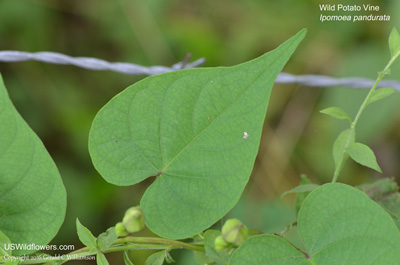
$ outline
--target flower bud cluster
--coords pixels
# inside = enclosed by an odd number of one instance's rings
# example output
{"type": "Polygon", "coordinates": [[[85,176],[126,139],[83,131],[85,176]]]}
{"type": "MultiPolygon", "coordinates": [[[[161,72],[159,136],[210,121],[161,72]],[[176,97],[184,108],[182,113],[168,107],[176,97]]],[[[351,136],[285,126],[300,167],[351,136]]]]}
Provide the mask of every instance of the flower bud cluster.
{"type": "Polygon", "coordinates": [[[247,227],[238,219],[228,219],[223,226],[221,231],[221,235],[216,238],[214,244],[217,251],[227,251],[234,247],[240,246],[248,237],[249,232],[247,227]]]}
{"type": "Polygon", "coordinates": [[[115,226],[115,229],[116,233],[119,237],[123,237],[128,235],[128,234],[137,232],[143,229],[145,224],[144,223],[144,215],[139,205],[135,207],[131,207],[126,211],[124,216],[122,222],[118,222],[115,226]]]}

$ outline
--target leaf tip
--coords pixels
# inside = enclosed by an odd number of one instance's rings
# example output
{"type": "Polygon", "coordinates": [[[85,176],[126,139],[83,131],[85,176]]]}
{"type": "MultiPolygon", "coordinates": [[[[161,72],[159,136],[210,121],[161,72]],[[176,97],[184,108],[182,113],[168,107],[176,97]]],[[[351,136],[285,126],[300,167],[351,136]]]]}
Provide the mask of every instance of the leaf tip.
{"type": "Polygon", "coordinates": [[[396,56],[400,51],[400,36],[396,28],[394,26],[389,36],[389,46],[392,58],[396,56]]]}

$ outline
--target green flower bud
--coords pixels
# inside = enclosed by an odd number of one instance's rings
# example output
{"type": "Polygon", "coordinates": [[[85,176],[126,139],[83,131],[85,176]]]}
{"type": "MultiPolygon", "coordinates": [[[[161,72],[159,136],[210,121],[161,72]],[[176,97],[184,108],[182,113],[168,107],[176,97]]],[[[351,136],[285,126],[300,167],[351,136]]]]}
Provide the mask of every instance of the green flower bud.
{"type": "Polygon", "coordinates": [[[241,245],[247,238],[248,236],[248,230],[247,228],[240,220],[236,219],[228,219],[223,226],[221,231],[223,239],[227,242],[235,244],[237,246],[241,245]]]}
{"type": "Polygon", "coordinates": [[[137,207],[132,207],[130,208],[126,211],[122,221],[124,227],[127,232],[132,233],[137,232],[143,229],[144,225],[144,216],[140,206],[135,206],[137,207]]]}
{"type": "Polygon", "coordinates": [[[226,242],[222,236],[219,236],[215,238],[214,244],[215,248],[218,252],[222,252],[228,250],[228,242],[226,242]]]}
{"type": "Polygon", "coordinates": [[[125,228],[122,222],[118,222],[115,226],[115,232],[118,237],[124,237],[128,235],[129,233],[125,228]]]}

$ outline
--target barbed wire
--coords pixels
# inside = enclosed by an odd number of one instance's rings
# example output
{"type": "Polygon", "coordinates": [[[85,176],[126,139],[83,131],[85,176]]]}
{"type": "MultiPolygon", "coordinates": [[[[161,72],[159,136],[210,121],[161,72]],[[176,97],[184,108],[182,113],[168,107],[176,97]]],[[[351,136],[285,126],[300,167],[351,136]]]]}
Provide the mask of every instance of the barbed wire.
{"type": "Polygon", "coordinates": [[[130,63],[113,62],[109,62],[101,59],[84,57],[75,57],[53,52],[38,52],[34,53],[19,51],[0,51],[0,62],[18,62],[32,60],[48,63],[67,65],[72,65],[83,68],[93,70],[108,70],[124,74],[135,75],[153,75],[184,69],[197,67],[201,65],[206,61],[203,57],[193,62],[189,63],[185,60],[169,67],[163,66],[152,66],[148,67],[130,63]]]}
{"type": "MultiPolygon", "coordinates": [[[[295,75],[281,72],[275,82],[285,84],[293,83],[300,84],[305,86],[314,87],[326,87],[341,86],[353,88],[370,88],[374,85],[375,81],[371,79],[354,77],[346,78],[336,78],[328,76],[320,75],[295,75]]],[[[400,82],[393,80],[383,80],[378,84],[377,88],[393,88],[400,92],[400,82]]]]}
{"type": "MultiPolygon", "coordinates": [[[[163,66],[152,66],[148,67],[131,63],[111,62],[95,58],[81,57],[75,57],[53,52],[38,52],[34,53],[19,51],[0,51],[0,62],[18,62],[32,60],[48,63],[67,65],[72,65],[83,68],[93,70],[108,70],[124,74],[135,75],[154,75],[182,69],[194,68],[204,64],[205,59],[201,58],[192,62],[188,62],[189,56],[183,61],[169,67],[163,66]]],[[[321,75],[295,75],[283,72],[278,75],[275,83],[289,84],[293,83],[313,87],[324,87],[343,86],[353,88],[369,88],[373,86],[375,80],[363,78],[337,78],[321,75]]],[[[385,80],[380,82],[379,87],[390,87],[400,91],[400,82],[392,80],[385,80]]]]}

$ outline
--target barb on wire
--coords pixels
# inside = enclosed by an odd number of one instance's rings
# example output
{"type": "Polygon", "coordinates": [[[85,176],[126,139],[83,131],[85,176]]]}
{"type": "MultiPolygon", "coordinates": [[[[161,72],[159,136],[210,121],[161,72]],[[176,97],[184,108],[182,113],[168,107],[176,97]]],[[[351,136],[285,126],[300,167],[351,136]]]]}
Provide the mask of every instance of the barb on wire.
{"type": "MultiPolygon", "coordinates": [[[[52,52],[40,52],[32,53],[20,51],[0,51],[0,62],[17,62],[30,60],[34,60],[48,63],[59,64],[70,64],[79,67],[94,70],[108,70],[131,75],[154,75],[177,70],[197,67],[205,63],[205,59],[201,58],[188,64],[190,56],[189,54],[184,60],[170,67],[160,66],[153,66],[147,67],[135,64],[116,62],[114,63],[99,59],[83,57],[73,57],[58,53],[52,52]]],[[[374,84],[375,80],[360,78],[336,78],[320,75],[295,75],[281,72],[275,82],[285,84],[294,83],[314,87],[321,87],[344,86],[354,88],[370,88],[374,84]]],[[[382,81],[379,85],[379,87],[390,87],[400,91],[400,82],[396,81],[382,81]]]]}

